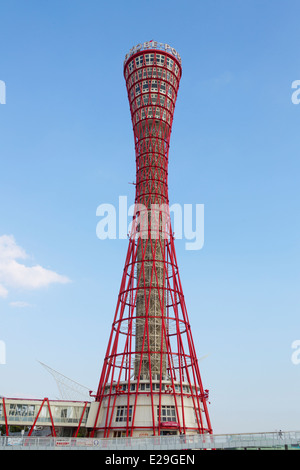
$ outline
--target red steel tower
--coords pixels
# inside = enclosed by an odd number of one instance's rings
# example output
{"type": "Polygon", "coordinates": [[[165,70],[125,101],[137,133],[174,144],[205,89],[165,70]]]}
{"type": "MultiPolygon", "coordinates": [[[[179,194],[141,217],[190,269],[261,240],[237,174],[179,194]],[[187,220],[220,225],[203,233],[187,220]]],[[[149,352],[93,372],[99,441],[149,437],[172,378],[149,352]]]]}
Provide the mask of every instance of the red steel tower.
{"type": "Polygon", "coordinates": [[[208,393],[203,387],[179,274],[169,213],[168,182],[168,158],[173,115],[182,71],[180,55],[168,45],[151,41],[134,47],[125,57],[124,71],[133,127],[136,159],[136,185],[135,208],[127,255],[110,336],[95,401],[95,420],[92,435],[104,437],[139,436],[170,434],[212,433],[207,405],[208,393]]]}

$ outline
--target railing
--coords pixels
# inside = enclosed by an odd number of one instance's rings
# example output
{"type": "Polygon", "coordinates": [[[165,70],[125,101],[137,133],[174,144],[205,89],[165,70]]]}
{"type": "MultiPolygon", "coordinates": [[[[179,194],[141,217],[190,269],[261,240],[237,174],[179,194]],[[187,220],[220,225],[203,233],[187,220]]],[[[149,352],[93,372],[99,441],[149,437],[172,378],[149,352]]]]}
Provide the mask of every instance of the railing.
{"type": "Polygon", "coordinates": [[[300,449],[300,431],[292,432],[284,432],[241,434],[216,435],[164,436],[136,438],[63,438],[14,436],[14,437],[4,436],[0,437],[0,450],[11,450],[15,449],[30,450],[44,450],[48,449],[56,450],[60,449],[87,450],[103,450],[107,451],[124,450],[152,450],[159,451],[164,450],[171,451],[186,450],[190,449],[195,450],[225,449],[264,448],[286,448],[291,447],[300,449]]]}
{"type": "MultiPolygon", "coordinates": [[[[32,423],[35,417],[31,415],[32,416],[24,416],[16,415],[18,416],[9,415],[8,418],[8,424],[11,425],[23,425],[23,423],[28,424],[28,423],[32,423]]],[[[58,417],[56,416],[54,417],[55,425],[64,424],[64,425],[71,424],[78,425],[79,421],[80,421],[80,417],[72,418],[58,417]]],[[[37,425],[41,425],[50,424],[51,426],[51,418],[49,417],[39,417],[38,420],[37,425]]],[[[0,418],[0,425],[4,425],[5,424],[5,420],[4,418],[0,418]]],[[[82,426],[86,425],[87,418],[83,418],[82,421],[82,426]]]]}

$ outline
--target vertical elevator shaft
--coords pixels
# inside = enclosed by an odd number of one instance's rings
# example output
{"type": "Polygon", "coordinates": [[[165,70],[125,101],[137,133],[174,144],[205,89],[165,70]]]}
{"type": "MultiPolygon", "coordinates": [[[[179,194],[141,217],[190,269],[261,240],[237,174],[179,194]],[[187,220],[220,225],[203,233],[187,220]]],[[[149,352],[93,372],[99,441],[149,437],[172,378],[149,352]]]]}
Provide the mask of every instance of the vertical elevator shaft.
{"type": "Polygon", "coordinates": [[[162,205],[166,205],[168,201],[167,176],[167,157],[165,153],[165,126],[154,119],[148,119],[146,125],[139,125],[139,139],[136,147],[137,163],[136,199],[138,218],[138,231],[139,237],[137,249],[137,291],[136,314],[136,345],[135,376],[141,375],[141,378],[156,378],[166,375],[166,324],[165,320],[166,308],[166,270],[164,261],[165,257],[164,215],[161,209],[162,205]]]}

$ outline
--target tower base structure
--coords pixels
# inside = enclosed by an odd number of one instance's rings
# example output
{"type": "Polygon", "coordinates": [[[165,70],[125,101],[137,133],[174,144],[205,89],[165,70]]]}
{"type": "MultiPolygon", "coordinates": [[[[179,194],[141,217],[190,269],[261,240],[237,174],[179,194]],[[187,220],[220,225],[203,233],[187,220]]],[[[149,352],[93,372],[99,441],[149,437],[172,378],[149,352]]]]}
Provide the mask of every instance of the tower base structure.
{"type": "MultiPolygon", "coordinates": [[[[172,384],[170,380],[151,380],[141,380],[139,384],[139,398],[135,408],[137,381],[125,382],[119,382],[119,391],[116,397],[114,405],[114,411],[109,410],[109,399],[104,399],[99,413],[97,413],[97,401],[92,406],[91,411],[97,415],[97,430],[92,433],[99,438],[108,437],[148,437],[156,435],[178,435],[182,434],[191,435],[199,433],[199,426],[197,422],[197,417],[195,413],[195,407],[190,390],[189,383],[174,382],[175,389],[178,393],[177,404],[175,405],[172,390],[172,384]],[[132,393],[128,401],[128,384],[132,393]],[[150,386],[154,391],[150,400],[150,386]],[[180,395],[181,386],[184,394],[183,399],[180,395]],[[185,422],[184,430],[179,424],[185,422]],[[151,400],[152,406],[149,405],[151,400]]],[[[212,431],[208,428],[202,428],[200,433],[209,433],[212,431]]],[[[204,413],[204,409],[202,405],[199,414],[204,413]]],[[[107,395],[111,384],[107,384],[107,395]]],[[[192,391],[199,394],[200,389],[192,391]]],[[[205,391],[205,398],[207,398],[208,391],[205,391]]]]}

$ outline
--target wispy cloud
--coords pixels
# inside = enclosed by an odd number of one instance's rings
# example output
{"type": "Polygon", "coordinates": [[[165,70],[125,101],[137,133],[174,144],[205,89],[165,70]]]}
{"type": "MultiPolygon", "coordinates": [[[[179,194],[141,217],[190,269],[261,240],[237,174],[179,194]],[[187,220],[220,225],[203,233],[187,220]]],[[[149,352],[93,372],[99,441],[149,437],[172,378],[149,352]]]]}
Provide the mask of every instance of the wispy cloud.
{"type": "Polygon", "coordinates": [[[27,266],[19,260],[25,260],[29,258],[25,251],[22,247],[18,246],[13,236],[9,235],[0,236],[0,297],[7,298],[10,288],[37,289],[45,287],[55,283],[61,284],[65,284],[71,281],[67,277],[45,268],[39,265],[31,266],[27,266]]]}
{"type": "Polygon", "coordinates": [[[0,283],[0,298],[6,298],[8,294],[8,290],[3,286],[0,283]]]}
{"type": "Polygon", "coordinates": [[[232,82],[233,78],[232,72],[226,71],[219,76],[212,79],[212,83],[213,83],[216,85],[227,85],[227,84],[232,82]]]}
{"type": "Polygon", "coordinates": [[[13,301],[15,302],[10,302],[9,306],[16,308],[24,308],[32,306],[28,303],[24,301],[13,301]]]}

